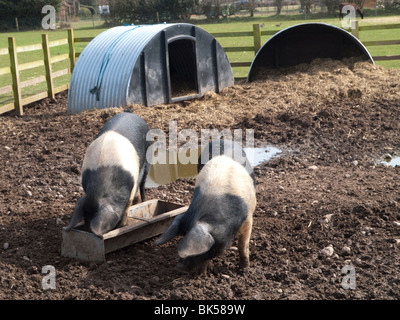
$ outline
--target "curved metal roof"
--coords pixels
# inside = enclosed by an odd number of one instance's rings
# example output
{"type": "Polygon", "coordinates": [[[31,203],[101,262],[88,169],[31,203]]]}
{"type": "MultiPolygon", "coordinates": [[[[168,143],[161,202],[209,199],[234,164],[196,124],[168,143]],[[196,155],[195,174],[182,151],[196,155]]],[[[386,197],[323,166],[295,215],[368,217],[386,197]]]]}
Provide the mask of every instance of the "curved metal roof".
{"type": "Polygon", "coordinates": [[[259,69],[264,67],[277,68],[284,66],[296,65],[301,63],[310,62],[316,58],[326,58],[339,59],[356,56],[360,56],[365,60],[369,60],[374,63],[373,58],[365,47],[355,36],[341,28],[331,25],[323,23],[303,23],[297,25],[291,26],[280,31],[275,34],[269,39],[265,43],[260,49],[253,60],[248,73],[247,82],[253,81],[254,76],[259,69]]]}
{"type": "Polygon", "coordinates": [[[133,102],[150,105],[171,101],[170,84],[168,65],[168,44],[176,39],[191,39],[196,42],[195,51],[183,56],[190,58],[191,63],[197,63],[193,68],[198,86],[197,94],[191,97],[199,96],[207,91],[221,89],[233,83],[233,74],[228,60],[222,48],[211,35],[204,30],[191,24],[164,24],[138,26],[134,25],[115,27],[105,31],[97,36],[84,48],[77,61],[71,77],[68,98],[68,113],[76,113],[88,109],[124,106],[133,102]],[[143,95],[152,101],[147,102],[143,95]],[[212,61],[212,66],[207,62],[212,61]]]}
{"type": "Polygon", "coordinates": [[[80,112],[82,108],[86,109],[108,105],[118,106],[125,105],[128,88],[126,84],[129,83],[135,63],[140,54],[145,46],[155,35],[167,26],[160,24],[143,27],[141,26],[125,26],[115,27],[105,31],[96,37],[84,48],[77,61],[71,78],[68,99],[68,112],[73,113],[80,112]],[[88,93],[101,83],[100,92],[89,94],[88,93]]]}

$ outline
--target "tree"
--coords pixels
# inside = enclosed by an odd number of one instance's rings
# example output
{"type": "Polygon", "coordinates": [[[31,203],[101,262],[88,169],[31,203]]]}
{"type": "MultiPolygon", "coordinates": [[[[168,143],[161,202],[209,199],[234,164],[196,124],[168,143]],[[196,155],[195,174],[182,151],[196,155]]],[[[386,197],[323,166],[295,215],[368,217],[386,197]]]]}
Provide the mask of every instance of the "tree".
{"type": "Polygon", "coordinates": [[[283,0],[274,0],[275,5],[277,9],[277,15],[281,14],[281,12],[283,5],[283,0]]]}
{"type": "Polygon", "coordinates": [[[96,5],[96,0],[81,0],[78,2],[82,5],[88,6],[96,8],[97,4],[96,5]]]}
{"type": "Polygon", "coordinates": [[[386,12],[395,13],[399,13],[400,11],[400,0],[380,0],[382,1],[378,1],[378,4],[383,7],[386,12]]]}
{"type": "Polygon", "coordinates": [[[365,0],[354,0],[354,4],[355,4],[361,9],[363,9],[364,4],[365,0]]]}
{"type": "Polygon", "coordinates": [[[186,20],[190,19],[190,16],[193,12],[194,7],[198,4],[198,0],[155,0],[154,9],[156,9],[159,14],[165,16],[164,20],[168,21],[175,20],[186,20]]]}
{"type": "Polygon", "coordinates": [[[204,14],[206,15],[207,19],[212,19],[216,20],[217,19],[222,15],[222,11],[221,0],[202,0],[201,3],[201,7],[204,14]]]}
{"type": "Polygon", "coordinates": [[[258,5],[258,1],[256,0],[248,0],[248,5],[250,13],[251,18],[252,17],[254,16],[254,12],[258,5]]]}
{"type": "Polygon", "coordinates": [[[338,11],[338,7],[340,3],[345,2],[342,0],[323,0],[322,2],[327,8],[328,14],[331,15],[336,15],[334,14],[338,11]]]}
{"type": "Polygon", "coordinates": [[[36,1],[28,0],[0,0],[0,30],[11,30],[16,28],[15,18],[18,18],[18,24],[20,29],[37,29],[41,28],[41,23],[44,16],[42,13],[42,8],[46,5],[51,5],[55,7],[57,12],[59,8],[62,0],[34,0],[36,1]]]}
{"type": "MultiPolygon", "coordinates": [[[[301,7],[304,11],[306,14],[310,14],[311,12],[311,7],[313,3],[313,0],[300,0],[301,7]]],[[[327,1],[340,1],[342,0],[325,0],[327,1]]],[[[324,0],[322,0],[324,1],[326,1],[324,0]]]]}
{"type": "Polygon", "coordinates": [[[198,0],[108,0],[109,6],[110,14],[104,17],[107,23],[114,25],[125,23],[129,24],[133,23],[137,24],[142,23],[156,23],[158,18],[159,18],[161,22],[165,22],[183,20],[187,20],[189,19],[198,0]]]}

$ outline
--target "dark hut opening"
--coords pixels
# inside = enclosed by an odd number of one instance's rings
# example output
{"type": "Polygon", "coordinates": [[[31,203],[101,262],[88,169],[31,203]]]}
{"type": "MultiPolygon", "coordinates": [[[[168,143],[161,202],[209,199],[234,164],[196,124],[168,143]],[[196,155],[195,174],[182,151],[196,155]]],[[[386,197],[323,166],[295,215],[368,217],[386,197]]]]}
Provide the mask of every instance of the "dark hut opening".
{"type": "Polygon", "coordinates": [[[169,76],[171,88],[171,99],[189,96],[199,94],[198,81],[197,82],[196,45],[195,40],[189,39],[178,39],[168,43],[168,48],[169,76]]]}

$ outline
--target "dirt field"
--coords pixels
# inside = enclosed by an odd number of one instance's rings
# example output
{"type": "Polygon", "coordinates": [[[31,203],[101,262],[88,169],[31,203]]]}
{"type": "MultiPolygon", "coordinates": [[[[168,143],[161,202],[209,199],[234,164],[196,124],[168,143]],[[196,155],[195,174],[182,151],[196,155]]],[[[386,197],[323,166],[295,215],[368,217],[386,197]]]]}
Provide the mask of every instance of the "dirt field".
{"type": "MultiPolygon", "coordinates": [[[[62,227],[67,225],[76,201],[83,194],[80,185],[80,168],[86,148],[108,118],[122,110],[87,111],[73,116],[66,114],[67,93],[59,94],[54,101],[46,100],[28,107],[23,118],[10,114],[0,116],[0,299],[299,299],[400,299],[400,168],[379,164],[385,154],[400,152],[400,71],[388,70],[365,63],[341,63],[329,61],[318,61],[310,66],[300,66],[293,73],[269,74],[267,79],[249,84],[238,84],[219,93],[209,93],[202,99],[148,108],[132,105],[131,110],[144,118],[151,127],[168,131],[168,122],[176,119],[179,128],[255,129],[256,144],[277,146],[284,151],[281,155],[255,168],[258,201],[251,240],[251,266],[246,272],[238,271],[238,256],[236,239],[222,257],[213,259],[206,275],[194,278],[177,273],[174,269],[177,259],[177,239],[160,247],[154,247],[152,239],[109,254],[105,263],[83,263],[60,256],[62,227]],[[53,265],[56,271],[56,290],[43,290],[41,269],[46,265],[53,265]],[[349,265],[354,272],[355,288],[343,288],[342,281],[348,279],[340,270],[349,265]]],[[[147,198],[165,199],[187,205],[190,201],[195,179],[181,179],[173,183],[147,190],[147,198]]]]}

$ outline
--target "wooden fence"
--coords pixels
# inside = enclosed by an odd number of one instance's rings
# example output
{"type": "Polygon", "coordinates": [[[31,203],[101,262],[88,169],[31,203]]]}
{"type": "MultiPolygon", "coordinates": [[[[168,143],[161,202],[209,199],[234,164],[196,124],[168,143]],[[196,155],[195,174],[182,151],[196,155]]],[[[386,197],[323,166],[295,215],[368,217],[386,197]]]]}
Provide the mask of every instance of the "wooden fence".
{"type": "MultiPolygon", "coordinates": [[[[262,46],[261,37],[264,36],[271,36],[277,33],[279,31],[261,31],[261,26],[258,24],[253,24],[253,31],[234,32],[230,32],[212,33],[211,35],[216,38],[237,37],[253,37],[253,46],[243,47],[225,47],[223,48],[226,53],[231,52],[254,52],[254,56],[262,46]]],[[[246,62],[232,62],[231,64],[232,68],[237,67],[250,67],[252,61],[248,61],[246,62]]]]}
{"type": "Polygon", "coordinates": [[[49,41],[47,34],[42,34],[42,43],[17,47],[15,37],[8,38],[8,48],[0,49],[0,55],[9,55],[10,61],[10,66],[6,67],[0,68],[0,75],[11,74],[12,85],[0,88],[0,95],[13,92],[13,102],[0,106],[0,114],[8,111],[15,110],[19,116],[23,114],[23,106],[47,97],[54,98],[56,93],[63,91],[68,89],[68,83],[56,88],[54,86],[54,79],[70,73],[70,68],[68,68],[54,72],[52,70],[52,64],[70,59],[69,53],[51,57],[49,48],[68,44],[68,39],[49,41]],[[34,52],[32,51],[43,50],[43,59],[21,64],[18,63],[18,53],[34,52]],[[26,70],[38,67],[44,66],[45,71],[45,75],[24,81],[20,81],[20,72],[26,70]],[[47,90],[35,94],[27,97],[22,97],[21,90],[24,88],[42,83],[46,82],[47,86],[47,90]]]}
{"type": "MultiPolygon", "coordinates": [[[[359,37],[359,32],[364,31],[384,30],[389,29],[400,29],[400,24],[375,25],[369,26],[358,26],[358,21],[356,21],[356,27],[353,33],[358,39],[359,37]]],[[[370,46],[375,46],[396,45],[400,45],[400,39],[393,39],[393,40],[371,41],[365,41],[364,40],[363,45],[367,47],[370,46]]],[[[387,56],[373,56],[374,61],[400,60],[400,55],[389,55],[387,56]]]]}
{"type": "MultiPolygon", "coordinates": [[[[80,53],[75,51],[75,43],[80,42],[89,42],[94,38],[88,37],[74,37],[74,31],[69,29],[67,38],[53,41],[48,41],[48,34],[42,34],[42,43],[17,47],[15,37],[8,38],[8,48],[0,48],[0,55],[9,55],[10,63],[9,67],[0,68],[0,76],[4,75],[11,74],[12,84],[0,89],[0,96],[12,92],[13,96],[12,102],[2,105],[0,100],[0,114],[13,110],[19,115],[23,115],[23,106],[47,97],[54,98],[56,93],[66,90],[69,86],[69,82],[55,88],[54,85],[54,79],[63,75],[70,74],[80,53]],[[18,64],[18,53],[35,51],[42,50],[44,59],[22,64],[18,64]],[[40,66],[44,66],[45,74],[36,78],[24,81],[20,81],[20,72],[24,70],[35,68],[40,66]],[[35,94],[27,97],[22,97],[20,89],[31,86],[36,85],[45,81],[47,85],[47,90],[35,94]],[[68,53],[54,56],[50,56],[50,48],[68,44],[68,53]],[[69,60],[69,68],[54,72],[52,70],[52,64],[65,60],[69,60]]],[[[273,35],[279,31],[261,31],[260,25],[254,23],[252,31],[211,33],[215,38],[236,37],[253,37],[253,46],[243,47],[224,47],[225,52],[253,52],[254,56],[262,46],[261,37],[273,35]]],[[[383,25],[373,26],[359,26],[356,22],[356,27],[352,32],[358,39],[360,31],[366,31],[388,29],[400,29],[400,24],[383,25]]],[[[363,43],[366,46],[395,45],[400,45],[400,39],[396,40],[376,41],[367,41],[363,43]]],[[[373,56],[374,61],[391,60],[400,60],[400,55],[392,55],[388,56],[373,56]]],[[[231,62],[232,68],[241,67],[250,67],[252,61],[244,62],[231,62]]]]}
{"type": "Polygon", "coordinates": [[[63,39],[52,41],[48,41],[48,34],[42,34],[42,43],[17,47],[15,37],[8,38],[8,48],[4,48],[0,49],[0,55],[9,55],[10,63],[9,67],[0,68],[0,76],[4,75],[11,74],[12,85],[0,88],[0,95],[6,94],[12,92],[13,96],[12,102],[2,105],[0,101],[0,114],[13,110],[19,115],[23,115],[23,106],[40,100],[48,97],[54,99],[55,94],[68,89],[70,81],[58,87],[54,87],[54,79],[64,75],[71,74],[76,62],[76,58],[79,54],[75,53],[75,42],[84,41],[90,42],[93,38],[74,38],[72,29],[68,31],[68,37],[63,39]],[[22,64],[18,63],[18,53],[25,53],[39,50],[43,51],[43,59],[38,60],[22,64]],[[45,74],[35,78],[24,81],[20,81],[20,72],[26,70],[35,68],[44,66],[45,74]],[[24,98],[21,93],[21,89],[31,86],[37,85],[46,81],[47,89],[24,98]],[[50,48],[66,45],[68,44],[68,53],[59,55],[51,56],[50,52],[50,48]],[[70,67],[54,72],[52,70],[52,64],[68,60],[70,67]]]}

